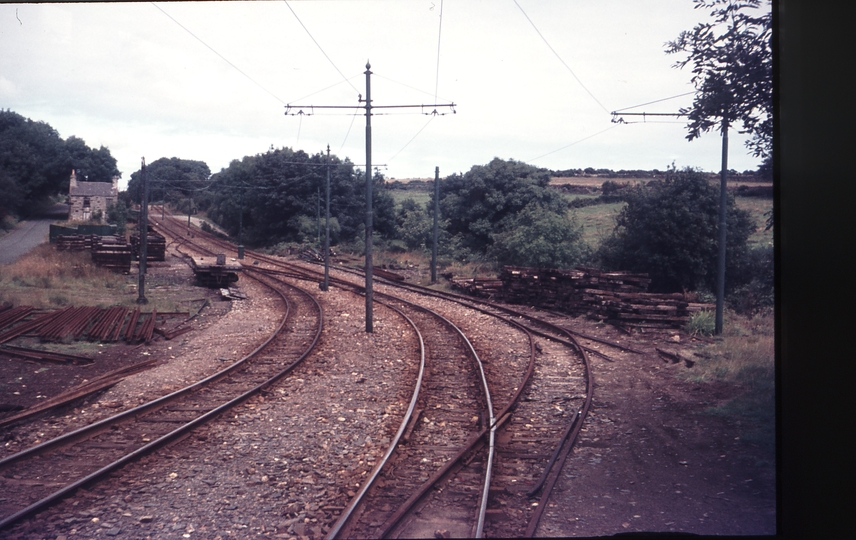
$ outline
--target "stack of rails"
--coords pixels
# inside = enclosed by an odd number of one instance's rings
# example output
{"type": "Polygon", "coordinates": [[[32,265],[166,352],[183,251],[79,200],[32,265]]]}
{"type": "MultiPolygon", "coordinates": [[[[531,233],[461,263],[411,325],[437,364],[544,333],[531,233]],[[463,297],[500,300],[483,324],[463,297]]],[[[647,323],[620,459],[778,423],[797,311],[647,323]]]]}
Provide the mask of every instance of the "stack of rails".
{"type": "MultiPolygon", "coordinates": [[[[146,261],[165,261],[166,241],[165,237],[157,233],[150,230],[147,235],[147,252],[146,261]]],[[[138,234],[130,236],[133,255],[137,261],[140,257],[140,238],[138,234]]]]}
{"type": "Polygon", "coordinates": [[[138,307],[132,310],[126,307],[116,306],[108,308],[90,307],[68,307],[36,316],[32,320],[20,322],[34,312],[31,306],[20,306],[16,308],[0,308],[0,343],[4,343],[25,334],[37,337],[44,341],[60,342],[80,339],[84,337],[90,341],[115,342],[121,338],[130,343],[149,342],[153,336],[157,313],[154,309],[149,313],[142,313],[138,307]]]}
{"type": "Polygon", "coordinates": [[[12,307],[7,305],[5,306],[0,306],[0,330],[4,329],[27,317],[34,309],[32,306],[24,306],[12,307]]]}
{"type": "Polygon", "coordinates": [[[110,269],[114,271],[126,273],[130,272],[131,261],[133,253],[132,246],[128,245],[123,236],[108,237],[100,237],[93,243],[92,250],[92,260],[96,265],[110,269]]]}

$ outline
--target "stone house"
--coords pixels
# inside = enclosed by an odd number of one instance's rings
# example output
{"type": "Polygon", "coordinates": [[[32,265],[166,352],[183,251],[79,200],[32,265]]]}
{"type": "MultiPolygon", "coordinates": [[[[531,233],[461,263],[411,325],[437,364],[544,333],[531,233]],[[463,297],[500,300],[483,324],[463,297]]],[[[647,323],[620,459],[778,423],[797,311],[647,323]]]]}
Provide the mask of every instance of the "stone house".
{"type": "Polygon", "coordinates": [[[107,205],[118,201],[118,176],[114,176],[111,184],[104,182],[84,182],[78,181],[75,171],[72,170],[68,195],[69,213],[68,221],[86,221],[91,219],[93,213],[100,210],[102,216],[106,216],[107,205]]]}

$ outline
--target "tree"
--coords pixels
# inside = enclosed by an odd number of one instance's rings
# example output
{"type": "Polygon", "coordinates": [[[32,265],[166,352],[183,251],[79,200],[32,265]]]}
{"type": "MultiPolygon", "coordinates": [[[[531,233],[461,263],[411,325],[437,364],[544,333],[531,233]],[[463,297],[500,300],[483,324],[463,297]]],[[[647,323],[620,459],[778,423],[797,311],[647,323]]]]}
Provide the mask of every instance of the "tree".
{"type": "Polygon", "coordinates": [[[588,256],[589,248],[582,240],[582,228],[577,225],[574,219],[562,214],[546,210],[537,203],[532,203],[524,208],[513,220],[510,226],[504,231],[493,235],[492,254],[500,264],[546,268],[570,268],[581,263],[588,256]]]}
{"type": "MultiPolygon", "coordinates": [[[[251,245],[274,245],[281,242],[301,242],[307,238],[310,229],[317,231],[317,213],[319,193],[324,194],[327,157],[325,153],[310,154],[286,148],[231,161],[230,166],[212,176],[212,203],[207,215],[231,234],[236,234],[241,226],[247,243],[251,245]],[[311,228],[307,219],[311,219],[315,226],[311,228]]],[[[363,230],[365,214],[364,173],[355,169],[350,161],[331,156],[331,216],[336,218],[340,240],[351,241],[363,230]]],[[[393,235],[395,228],[394,202],[385,187],[384,177],[377,172],[374,176],[373,210],[375,218],[375,232],[386,235],[393,235]]]]}
{"type": "Polygon", "coordinates": [[[729,126],[742,121],[743,131],[752,135],[747,145],[756,156],[769,157],[772,146],[772,68],[771,31],[772,13],[761,8],[762,4],[770,6],[770,0],[694,0],[697,8],[711,9],[712,22],[701,23],[689,31],[682,32],[676,40],[667,43],[667,54],[688,53],[688,57],[674,65],[680,69],[691,63],[696,94],[691,108],[680,110],[688,116],[688,139],[692,140],[718,125],[722,135],[722,159],[719,216],[719,242],[716,298],[715,333],[722,332],[725,286],[727,241],[726,237],[727,159],[728,134],[729,126]]]}
{"type": "MultiPolygon", "coordinates": [[[[667,171],[665,179],[651,181],[646,186],[638,185],[623,194],[627,203],[617,218],[615,231],[599,247],[598,256],[604,268],[615,270],[628,270],[648,273],[652,280],[651,289],[657,292],[680,292],[684,290],[713,289],[716,282],[718,211],[718,191],[699,170],[688,169],[667,171]]],[[[749,214],[735,206],[733,197],[729,197],[727,205],[728,217],[728,253],[729,273],[736,277],[728,284],[733,288],[743,284],[737,279],[741,276],[749,276],[744,267],[748,264],[747,240],[755,227],[749,214]]]]}
{"type": "Polygon", "coordinates": [[[693,106],[679,110],[688,116],[688,140],[693,140],[703,133],[720,126],[742,123],[742,133],[751,134],[746,144],[754,156],[765,158],[772,154],[773,108],[772,47],[771,43],[772,23],[771,0],[694,0],[696,9],[710,9],[711,22],[700,23],[690,31],[682,31],[676,39],[667,43],[666,54],[686,53],[687,57],[673,66],[681,69],[691,64],[693,76],[691,80],[696,89],[693,106]]]}
{"type": "Polygon", "coordinates": [[[494,234],[503,232],[512,226],[518,214],[529,204],[536,203],[545,210],[563,214],[566,207],[559,193],[548,187],[550,176],[548,171],[520,162],[495,158],[485,166],[473,166],[465,175],[455,174],[448,177],[440,184],[440,197],[441,215],[447,219],[447,230],[450,235],[458,238],[462,246],[477,254],[485,255],[494,241],[494,234]]]}
{"type": "MultiPolygon", "coordinates": [[[[149,201],[178,200],[189,197],[207,186],[211,173],[207,164],[203,161],[184,159],[174,157],[158,159],[146,165],[149,184],[149,201]]],[[[137,171],[131,174],[127,190],[132,200],[140,202],[141,198],[141,171],[137,171]]]]}
{"type": "Polygon", "coordinates": [[[80,171],[78,177],[82,180],[88,176],[90,181],[111,182],[114,175],[119,175],[115,160],[108,149],[102,146],[97,150],[88,147],[82,139],[72,136],[64,141],[55,129],[46,123],[34,121],[8,110],[0,110],[0,187],[4,197],[0,200],[0,217],[6,214],[27,215],[41,205],[51,196],[67,192],[69,179],[72,169],[80,171]]]}

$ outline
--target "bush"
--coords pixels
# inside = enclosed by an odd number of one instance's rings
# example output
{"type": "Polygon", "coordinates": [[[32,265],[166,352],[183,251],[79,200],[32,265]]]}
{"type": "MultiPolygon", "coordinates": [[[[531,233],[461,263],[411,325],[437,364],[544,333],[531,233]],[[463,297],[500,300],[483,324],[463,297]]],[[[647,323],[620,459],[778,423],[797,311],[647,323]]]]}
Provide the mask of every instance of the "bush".
{"type": "MultiPolygon", "coordinates": [[[[645,185],[629,189],[623,196],[628,203],[618,216],[613,234],[601,244],[596,259],[607,269],[626,270],[648,273],[652,279],[651,290],[657,292],[677,292],[702,288],[715,289],[717,271],[719,191],[700,171],[688,168],[683,170],[669,169],[664,180],[652,181],[645,185]]],[[[726,288],[731,291],[746,283],[748,257],[747,240],[755,227],[748,212],[736,207],[730,195],[727,202],[726,288]]]]}
{"type": "Polygon", "coordinates": [[[774,291],[774,263],[772,246],[765,246],[753,249],[749,252],[748,261],[744,269],[744,273],[739,279],[746,284],[735,289],[726,299],[729,307],[739,314],[749,315],[762,314],[772,309],[774,305],[775,296],[774,291]]]}
{"type": "Polygon", "coordinates": [[[493,235],[493,244],[489,253],[497,259],[499,264],[545,268],[569,268],[581,263],[588,254],[588,247],[582,240],[582,230],[573,219],[547,210],[536,204],[530,204],[516,216],[511,225],[505,231],[493,235]]]}

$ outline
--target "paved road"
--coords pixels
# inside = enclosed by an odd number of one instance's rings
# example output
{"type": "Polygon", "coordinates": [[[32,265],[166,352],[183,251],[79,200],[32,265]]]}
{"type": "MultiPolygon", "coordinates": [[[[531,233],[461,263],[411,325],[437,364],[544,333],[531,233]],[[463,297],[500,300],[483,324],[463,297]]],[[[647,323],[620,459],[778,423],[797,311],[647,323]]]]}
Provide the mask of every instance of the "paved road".
{"type": "Polygon", "coordinates": [[[59,219],[68,218],[68,206],[64,204],[57,204],[48,211],[44,217],[35,218],[21,222],[18,226],[0,239],[0,265],[10,264],[29,251],[40,244],[48,241],[50,224],[59,219]]]}

